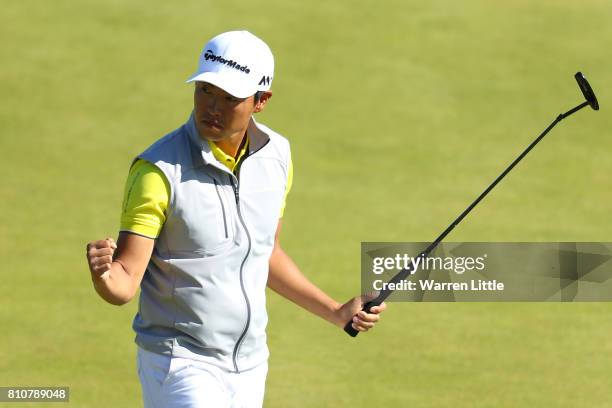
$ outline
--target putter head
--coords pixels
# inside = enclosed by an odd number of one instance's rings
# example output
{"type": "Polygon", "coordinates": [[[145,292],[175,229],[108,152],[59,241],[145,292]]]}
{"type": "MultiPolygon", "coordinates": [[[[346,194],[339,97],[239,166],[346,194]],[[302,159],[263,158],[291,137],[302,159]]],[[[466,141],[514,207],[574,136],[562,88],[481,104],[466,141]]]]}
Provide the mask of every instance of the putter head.
{"type": "Polygon", "coordinates": [[[596,97],[591,87],[588,82],[584,76],[580,71],[575,74],[575,78],[586,100],[589,104],[593,110],[599,110],[599,105],[596,97]]]}

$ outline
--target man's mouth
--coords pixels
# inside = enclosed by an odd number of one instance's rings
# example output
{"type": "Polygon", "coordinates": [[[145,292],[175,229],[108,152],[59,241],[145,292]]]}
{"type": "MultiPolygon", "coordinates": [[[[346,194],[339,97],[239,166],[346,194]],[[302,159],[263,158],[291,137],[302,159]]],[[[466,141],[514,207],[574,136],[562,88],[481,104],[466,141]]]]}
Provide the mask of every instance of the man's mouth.
{"type": "Polygon", "coordinates": [[[218,121],[210,119],[202,119],[201,122],[207,127],[217,129],[221,129],[224,127],[218,121]]]}

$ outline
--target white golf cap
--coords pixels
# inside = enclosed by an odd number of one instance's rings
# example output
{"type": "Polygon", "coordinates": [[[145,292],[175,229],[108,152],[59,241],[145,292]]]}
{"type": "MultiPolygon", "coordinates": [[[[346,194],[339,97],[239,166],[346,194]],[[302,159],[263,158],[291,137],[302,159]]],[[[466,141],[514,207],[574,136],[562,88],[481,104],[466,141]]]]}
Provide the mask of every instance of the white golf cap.
{"type": "Polygon", "coordinates": [[[202,81],[210,83],[224,90],[237,98],[245,98],[253,95],[258,91],[266,91],[270,89],[274,71],[274,58],[270,49],[263,41],[248,31],[230,31],[218,35],[211,39],[204,47],[200,56],[197,70],[187,82],[202,81]]]}

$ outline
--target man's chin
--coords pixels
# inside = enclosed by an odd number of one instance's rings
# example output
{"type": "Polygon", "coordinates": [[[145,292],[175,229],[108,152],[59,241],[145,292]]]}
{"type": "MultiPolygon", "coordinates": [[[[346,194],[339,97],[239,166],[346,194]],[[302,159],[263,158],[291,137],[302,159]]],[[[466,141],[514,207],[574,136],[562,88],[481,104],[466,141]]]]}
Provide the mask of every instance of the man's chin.
{"type": "Polygon", "coordinates": [[[201,138],[208,141],[213,142],[217,142],[223,139],[223,135],[220,133],[213,131],[209,129],[204,129],[200,127],[198,127],[198,132],[201,138]]]}

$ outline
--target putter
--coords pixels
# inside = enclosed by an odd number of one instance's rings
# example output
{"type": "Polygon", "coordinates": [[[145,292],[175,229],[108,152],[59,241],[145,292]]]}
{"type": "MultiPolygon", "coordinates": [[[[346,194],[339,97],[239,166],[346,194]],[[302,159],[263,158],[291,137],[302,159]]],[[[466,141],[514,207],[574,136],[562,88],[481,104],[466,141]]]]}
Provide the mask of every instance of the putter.
{"type": "MultiPolygon", "coordinates": [[[[437,246],[467,215],[535,146],[558,122],[588,105],[594,110],[599,110],[599,105],[596,97],[591,87],[584,76],[581,72],[577,72],[574,76],[579,86],[586,101],[564,113],[560,114],[513,162],[482,192],[478,198],[474,201],[442,232],[438,238],[429,245],[416,259],[420,257],[424,260],[437,246]]],[[[371,308],[379,305],[390,296],[393,291],[388,289],[383,289],[376,298],[364,304],[362,309],[368,313],[370,312],[371,308]]],[[[397,283],[404,279],[411,273],[414,268],[414,263],[411,261],[410,265],[396,274],[389,282],[392,283],[397,283]]],[[[358,335],[359,331],[353,328],[351,319],[345,326],[344,329],[352,338],[358,335]]]]}

